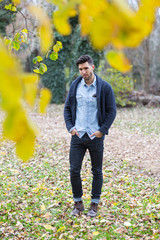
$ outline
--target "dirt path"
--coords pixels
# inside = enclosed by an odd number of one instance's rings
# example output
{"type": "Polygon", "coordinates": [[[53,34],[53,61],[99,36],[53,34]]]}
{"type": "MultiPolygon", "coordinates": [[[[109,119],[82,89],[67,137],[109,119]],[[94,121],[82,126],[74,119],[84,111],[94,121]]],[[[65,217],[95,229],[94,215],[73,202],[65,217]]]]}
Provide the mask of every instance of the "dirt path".
{"type": "Polygon", "coordinates": [[[113,128],[106,140],[105,143],[107,149],[108,147],[109,154],[118,159],[131,161],[132,165],[133,164],[149,171],[160,180],[160,138],[155,138],[147,136],[143,136],[142,134],[129,134],[118,130],[113,128]]]}
{"type": "MultiPolygon", "coordinates": [[[[122,160],[126,160],[139,167],[147,170],[147,174],[153,175],[160,182],[160,136],[155,134],[146,135],[139,131],[131,132],[125,131],[125,128],[121,129],[118,124],[114,124],[110,130],[109,135],[105,137],[105,145],[104,158],[111,159],[109,160],[115,159],[120,161],[122,160]]],[[[48,112],[46,116],[42,116],[35,114],[32,115],[41,130],[40,138],[51,143],[60,139],[64,141],[67,147],[69,148],[70,140],[70,136],[66,129],[63,118],[63,105],[55,106],[57,105],[53,105],[49,107],[48,112]]],[[[120,110],[118,114],[117,121],[122,118],[126,121],[120,110]]],[[[133,120],[137,121],[137,117],[139,120],[139,113],[136,112],[135,118],[132,117],[132,122],[133,120]]],[[[150,110],[147,110],[147,113],[145,112],[147,119],[149,114],[151,115],[150,110]]],[[[126,116],[128,116],[129,112],[126,112],[126,116]]],[[[160,111],[156,114],[160,113],[160,111]]],[[[157,115],[155,116],[157,119],[157,115]]]]}

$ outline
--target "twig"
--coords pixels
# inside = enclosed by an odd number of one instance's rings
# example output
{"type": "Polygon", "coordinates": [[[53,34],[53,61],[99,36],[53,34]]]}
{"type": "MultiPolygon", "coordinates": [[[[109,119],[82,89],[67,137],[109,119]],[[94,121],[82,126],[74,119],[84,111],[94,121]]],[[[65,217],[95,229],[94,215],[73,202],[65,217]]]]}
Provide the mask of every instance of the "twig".
{"type": "MultiPolygon", "coordinates": [[[[28,20],[26,16],[19,10],[16,10],[23,16],[25,23],[26,29],[28,30],[28,34],[27,39],[29,44],[29,42],[30,37],[29,33],[27,20],[28,20]]],[[[29,45],[28,44],[29,48],[31,54],[30,44],[29,45]]]]}

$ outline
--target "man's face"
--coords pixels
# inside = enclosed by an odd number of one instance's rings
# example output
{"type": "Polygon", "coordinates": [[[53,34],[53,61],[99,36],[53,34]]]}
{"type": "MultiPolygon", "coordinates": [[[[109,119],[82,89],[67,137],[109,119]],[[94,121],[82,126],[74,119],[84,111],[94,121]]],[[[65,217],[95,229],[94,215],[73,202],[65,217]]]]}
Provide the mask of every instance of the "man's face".
{"type": "Polygon", "coordinates": [[[79,71],[81,75],[84,79],[86,81],[88,81],[92,79],[94,74],[93,71],[95,67],[94,65],[91,65],[87,62],[83,63],[78,65],[79,71]]]}

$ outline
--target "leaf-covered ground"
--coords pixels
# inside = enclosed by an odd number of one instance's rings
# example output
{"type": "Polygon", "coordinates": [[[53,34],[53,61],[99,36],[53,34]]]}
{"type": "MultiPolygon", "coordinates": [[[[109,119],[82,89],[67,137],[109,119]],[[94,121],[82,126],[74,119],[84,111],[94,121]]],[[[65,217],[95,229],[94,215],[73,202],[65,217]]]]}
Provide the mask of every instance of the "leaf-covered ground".
{"type": "Polygon", "coordinates": [[[69,170],[68,157],[70,138],[63,121],[63,106],[51,105],[46,116],[41,116],[32,112],[32,117],[37,123],[41,131],[36,144],[36,151],[34,156],[29,163],[24,163],[16,158],[15,151],[13,144],[6,142],[0,146],[0,227],[0,239],[6,239],[23,240],[42,239],[46,240],[51,239],[99,239],[103,240],[116,239],[160,239],[160,201],[159,166],[159,156],[160,115],[159,109],[138,108],[118,110],[118,115],[109,135],[105,139],[104,166],[104,180],[102,196],[97,217],[93,219],[87,218],[87,213],[90,203],[90,195],[92,178],[90,168],[90,160],[88,152],[83,163],[82,176],[83,182],[85,211],[80,217],[76,218],[70,216],[70,212],[73,206],[72,195],[69,177],[69,170]]]}

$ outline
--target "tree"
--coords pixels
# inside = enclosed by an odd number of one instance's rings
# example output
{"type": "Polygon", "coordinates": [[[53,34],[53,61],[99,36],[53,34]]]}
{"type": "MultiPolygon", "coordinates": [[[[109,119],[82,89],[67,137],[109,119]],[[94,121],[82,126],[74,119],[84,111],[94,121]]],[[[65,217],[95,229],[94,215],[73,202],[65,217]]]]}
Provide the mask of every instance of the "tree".
{"type": "MultiPolygon", "coordinates": [[[[160,81],[159,72],[159,63],[160,59],[159,54],[159,40],[160,36],[159,17],[160,17],[158,13],[157,12],[156,19],[156,20],[154,24],[154,28],[152,32],[149,37],[145,38],[143,41],[137,48],[133,49],[126,49],[125,52],[127,56],[130,60],[133,66],[132,72],[133,76],[133,78],[137,80],[137,86],[139,89],[139,85],[146,93],[150,93],[152,91],[158,94],[158,89],[153,89],[154,86],[159,86],[158,82],[160,81]]],[[[159,90],[160,92],[160,87],[159,90]]]]}

